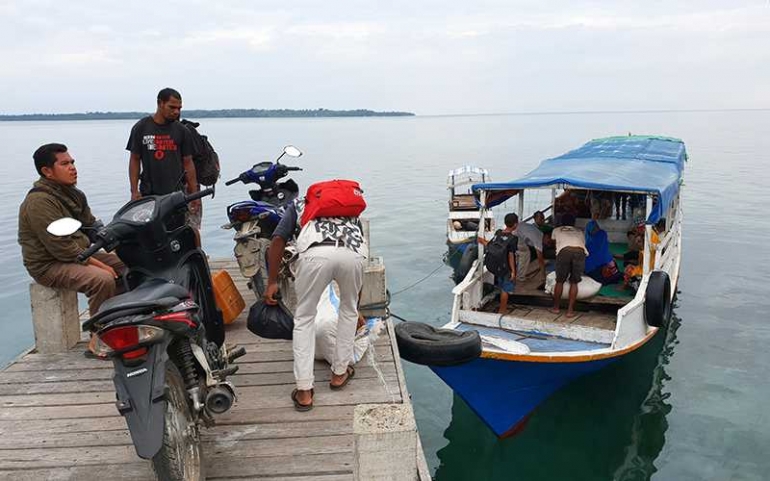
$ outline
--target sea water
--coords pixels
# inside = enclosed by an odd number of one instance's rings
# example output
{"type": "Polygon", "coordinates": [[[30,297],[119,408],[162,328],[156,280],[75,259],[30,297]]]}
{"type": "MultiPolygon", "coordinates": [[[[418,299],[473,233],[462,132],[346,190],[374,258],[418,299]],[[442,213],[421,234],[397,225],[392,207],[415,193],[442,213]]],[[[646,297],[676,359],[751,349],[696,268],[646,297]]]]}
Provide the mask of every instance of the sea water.
{"type": "MultiPolygon", "coordinates": [[[[768,288],[770,261],[766,243],[770,236],[768,213],[770,174],[768,167],[770,111],[696,112],[541,114],[387,118],[307,119],[205,119],[201,126],[221,155],[224,181],[234,177],[258,161],[273,160],[285,145],[294,144],[305,152],[301,158],[284,160],[305,169],[292,175],[301,187],[325,178],[359,179],[367,197],[373,252],[384,257],[391,293],[415,285],[393,297],[391,310],[401,317],[440,326],[449,320],[452,298],[449,268],[441,268],[447,211],[446,173],[466,163],[489,168],[494,180],[506,181],[533,169],[540,160],[566,152],[593,138],[629,134],[657,134],[683,138],[689,153],[683,193],[683,258],[673,326],[649,345],[596,374],[580,379],[553,396],[535,411],[524,431],[515,437],[499,442],[474,413],[425,367],[403,363],[428,463],[438,480],[670,479],[675,480],[767,479],[770,475],[770,415],[767,411],[770,329],[768,288]],[[427,280],[414,284],[435,270],[427,280]]],[[[5,150],[0,188],[0,330],[0,362],[6,363],[32,344],[28,283],[16,239],[18,207],[37,175],[30,155],[39,145],[49,142],[67,143],[79,169],[79,187],[86,192],[95,215],[106,220],[129,198],[127,140],[132,121],[83,121],[75,122],[0,122],[0,143],[5,150]]],[[[232,233],[218,228],[227,221],[224,210],[229,203],[248,198],[247,186],[220,184],[215,199],[204,199],[203,246],[213,259],[232,256],[232,233]]],[[[515,201],[500,208],[515,210],[515,201]]]]}

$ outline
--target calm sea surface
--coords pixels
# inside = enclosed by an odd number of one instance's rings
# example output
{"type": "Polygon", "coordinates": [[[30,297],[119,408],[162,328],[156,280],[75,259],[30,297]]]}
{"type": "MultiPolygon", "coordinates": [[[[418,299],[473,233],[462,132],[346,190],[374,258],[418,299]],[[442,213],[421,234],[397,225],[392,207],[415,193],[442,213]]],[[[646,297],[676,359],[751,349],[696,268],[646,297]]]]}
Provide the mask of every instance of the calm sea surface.
{"type": "MultiPolygon", "coordinates": [[[[684,138],[689,152],[684,195],[684,254],[674,323],[665,337],[592,376],[581,379],[551,398],[535,412],[526,429],[519,436],[500,442],[450,390],[426,368],[404,363],[426,454],[438,480],[647,480],[761,480],[770,478],[770,295],[770,255],[765,245],[770,236],[769,111],[733,112],[522,115],[339,119],[205,119],[201,129],[211,137],[223,160],[223,178],[231,178],[257,161],[273,159],[287,143],[299,146],[306,154],[296,162],[306,169],[294,177],[301,187],[324,177],[358,178],[366,190],[374,251],[385,258],[390,291],[400,291],[440,266],[444,249],[446,209],[445,177],[448,170],[469,163],[489,167],[495,180],[508,180],[533,168],[542,159],[560,154],[593,138],[611,135],[654,133],[684,138]]],[[[55,141],[67,144],[77,161],[81,189],[85,191],[97,216],[107,219],[129,198],[125,144],[132,121],[0,123],[0,143],[5,149],[4,174],[0,179],[0,331],[0,363],[8,362],[32,343],[27,275],[22,266],[16,236],[18,206],[36,176],[30,155],[39,144],[55,141]]],[[[449,269],[441,268],[433,277],[394,297],[391,310],[406,319],[440,325],[448,321],[451,303],[449,269]]],[[[217,228],[225,222],[225,206],[248,195],[245,186],[220,187],[215,199],[204,200],[203,245],[212,258],[231,256],[231,233],[217,228]]]]}

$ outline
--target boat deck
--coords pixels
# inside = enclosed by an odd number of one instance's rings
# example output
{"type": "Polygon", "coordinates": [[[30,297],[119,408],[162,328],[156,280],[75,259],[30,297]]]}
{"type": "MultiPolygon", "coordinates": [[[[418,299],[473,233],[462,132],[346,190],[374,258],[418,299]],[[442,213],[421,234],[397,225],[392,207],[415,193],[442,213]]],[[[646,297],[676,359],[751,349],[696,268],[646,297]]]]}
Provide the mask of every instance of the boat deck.
{"type": "MultiPolygon", "coordinates": [[[[356,376],[343,391],[329,390],[330,371],[327,364],[316,361],[315,408],[306,414],[295,411],[289,396],[294,386],[291,341],[262,340],[245,329],[248,307],[228,329],[227,342],[245,346],[248,353],[237,361],[240,371],[231,378],[239,397],[233,409],[217,418],[217,426],[202,430],[208,480],[246,479],[308,481],[353,481],[354,450],[353,413],[356,405],[366,403],[410,403],[390,323],[375,344],[372,357],[368,356],[356,366],[356,376]]],[[[111,362],[87,359],[82,355],[86,344],[80,343],[67,353],[46,355],[30,352],[0,372],[0,480],[54,480],[154,479],[148,462],[137,457],[123,418],[116,412],[111,362]]],[[[249,306],[254,299],[233,261],[211,261],[211,270],[228,269],[249,306]]],[[[420,447],[417,454],[422,479],[430,479],[420,447]]]]}

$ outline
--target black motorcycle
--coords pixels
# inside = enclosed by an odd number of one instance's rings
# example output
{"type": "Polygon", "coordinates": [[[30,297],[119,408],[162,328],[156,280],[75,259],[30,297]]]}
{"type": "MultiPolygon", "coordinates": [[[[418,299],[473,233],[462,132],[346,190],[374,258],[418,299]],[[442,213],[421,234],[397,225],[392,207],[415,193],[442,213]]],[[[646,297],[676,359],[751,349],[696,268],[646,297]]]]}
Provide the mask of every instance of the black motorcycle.
{"type": "MultiPolygon", "coordinates": [[[[160,480],[205,480],[200,440],[199,427],[213,424],[213,415],[225,412],[232,406],[235,395],[233,386],[225,379],[238,370],[229,363],[246,353],[243,348],[229,350],[224,344],[224,328],[220,311],[215,304],[210,274],[205,253],[196,246],[194,230],[184,224],[184,215],[189,202],[214,193],[212,188],[189,195],[179,192],[158,196],[148,196],[128,203],[118,211],[111,222],[94,233],[95,242],[78,257],[83,261],[102,248],[116,252],[128,268],[123,280],[127,291],[104,302],[98,313],[83,325],[83,330],[92,332],[95,337],[94,353],[99,357],[113,360],[117,410],[125,417],[137,454],[152,461],[153,468],[160,480]]],[[[59,219],[59,231],[63,225],[79,228],[79,222],[72,219],[59,219]]],[[[56,231],[55,223],[49,226],[49,232],[56,231]]]]}

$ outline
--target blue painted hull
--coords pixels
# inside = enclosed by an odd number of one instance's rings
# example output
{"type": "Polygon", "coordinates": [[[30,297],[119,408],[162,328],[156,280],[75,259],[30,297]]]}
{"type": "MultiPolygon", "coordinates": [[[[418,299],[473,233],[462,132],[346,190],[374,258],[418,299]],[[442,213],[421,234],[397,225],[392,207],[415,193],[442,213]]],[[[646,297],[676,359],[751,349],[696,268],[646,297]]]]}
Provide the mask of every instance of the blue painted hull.
{"type": "Polygon", "coordinates": [[[499,360],[479,358],[471,362],[456,366],[445,367],[431,366],[432,370],[463,399],[492,430],[499,438],[509,435],[537,406],[553,393],[576,378],[600,370],[619,358],[614,358],[574,363],[543,363],[499,360]]]}

